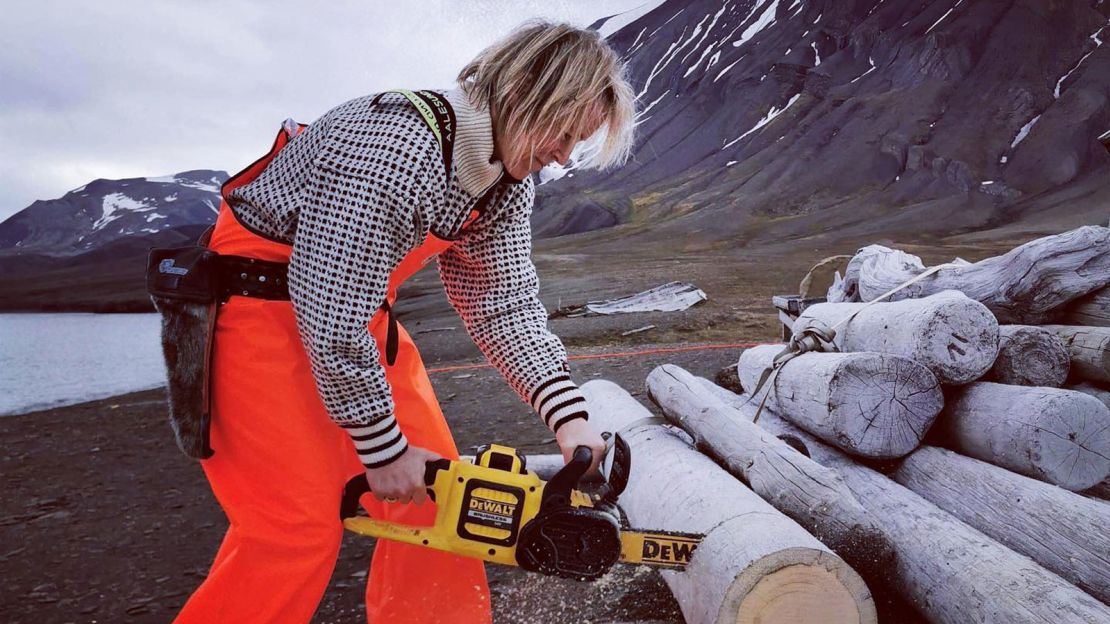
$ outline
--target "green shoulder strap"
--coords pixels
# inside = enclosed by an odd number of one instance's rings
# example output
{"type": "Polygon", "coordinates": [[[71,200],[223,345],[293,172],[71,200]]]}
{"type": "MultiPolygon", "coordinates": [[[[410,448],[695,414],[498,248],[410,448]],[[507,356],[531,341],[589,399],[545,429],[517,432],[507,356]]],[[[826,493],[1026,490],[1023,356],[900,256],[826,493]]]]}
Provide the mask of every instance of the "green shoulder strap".
{"type": "Polygon", "coordinates": [[[449,180],[453,155],[453,148],[455,137],[455,116],[453,110],[442,95],[432,91],[424,90],[415,92],[403,89],[393,89],[386,92],[395,92],[404,95],[418,111],[433,133],[440,146],[445,168],[446,175],[449,180]]]}

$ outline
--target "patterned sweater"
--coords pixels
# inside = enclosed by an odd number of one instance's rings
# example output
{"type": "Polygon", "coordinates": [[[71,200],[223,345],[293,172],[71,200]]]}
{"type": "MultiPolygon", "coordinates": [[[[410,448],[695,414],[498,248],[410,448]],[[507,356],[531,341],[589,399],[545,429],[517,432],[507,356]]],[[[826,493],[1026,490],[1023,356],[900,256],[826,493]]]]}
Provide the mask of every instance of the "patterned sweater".
{"type": "Polygon", "coordinates": [[[392,463],[409,445],[395,418],[391,393],[368,322],[386,298],[389,275],[410,250],[421,244],[428,232],[456,242],[438,257],[439,273],[450,302],[460,316],[471,338],[524,402],[530,404],[553,432],[570,420],[587,417],[584,397],[570,378],[566,351],[560,340],[547,329],[547,313],[538,298],[538,279],[531,257],[530,217],[535,190],[531,177],[514,181],[493,158],[493,132],[488,110],[475,108],[460,88],[443,92],[457,120],[451,171],[448,177],[438,141],[421,116],[402,94],[387,93],[373,105],[373,95],[355,99],[330,110],[289,143],[256,180],[232,192],[227,200],[241,222],[257,234],[292,245],[288,279],[291,301],[320,395],[332,419],[348,431],[364,465],[370,469],[392,463]],[[486,191],[494,188],[486,212],[462,233],[460,227],[486,191]]]}

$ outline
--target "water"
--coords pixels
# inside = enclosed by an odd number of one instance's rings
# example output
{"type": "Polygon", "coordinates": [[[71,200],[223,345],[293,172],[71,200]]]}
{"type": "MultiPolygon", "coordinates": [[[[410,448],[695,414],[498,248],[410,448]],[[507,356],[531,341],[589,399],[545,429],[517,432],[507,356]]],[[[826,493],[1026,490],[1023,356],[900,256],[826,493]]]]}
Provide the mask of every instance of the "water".
{"type": "Polygon", "coordinates": [[[165,373],[159,338],[159,316],[154,314],[30,313],[0,314],[0,415],[10,415],[102,398],[165,385],[165,373]]]}

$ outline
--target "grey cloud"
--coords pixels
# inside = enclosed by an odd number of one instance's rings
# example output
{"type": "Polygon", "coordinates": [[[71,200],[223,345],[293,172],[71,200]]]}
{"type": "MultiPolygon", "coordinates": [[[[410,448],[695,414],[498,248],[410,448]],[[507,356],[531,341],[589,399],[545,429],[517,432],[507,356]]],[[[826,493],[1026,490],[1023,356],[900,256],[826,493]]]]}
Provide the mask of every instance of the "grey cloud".
{"type": "Polygon", "coordinates": [[[505,0],[463,1],[305,3],[229,1],[124,2],[120,1],[72,2],[18,2],[5,8],[5,43],[0,54],[0,221],[36,200],[55,197],[92,179],[159,175],[195,168],[237,169],[254,159],[285,116],[308,122],[345,99],[388,88],[449,86],[460,67],[479,51],[528,17],[545,17],[587,25],[599,17],[633,8],[645,0],[619,0],[546,2],[505,0]]]}

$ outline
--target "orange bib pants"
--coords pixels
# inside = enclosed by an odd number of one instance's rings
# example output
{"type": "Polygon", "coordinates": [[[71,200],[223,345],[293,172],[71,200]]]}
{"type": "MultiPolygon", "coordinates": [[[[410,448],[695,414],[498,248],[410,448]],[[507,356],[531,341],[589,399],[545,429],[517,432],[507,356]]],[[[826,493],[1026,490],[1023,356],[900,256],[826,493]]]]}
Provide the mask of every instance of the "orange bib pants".
{"type": "MultiPolygon", "coordinates": [[[[339,517],[340,496],[347,481],[364,470],[347,433],[331,421],[318,393],[290,302],[233,296],[218,311],[212,360],[212,410],[211,443],[216,455],[200,463],[230,525],[205,581],[192,595],[175,621],[183,624],[309,622],[332,576],[343,532],[339,517]]],[[[490,623],[490,600],[483,562],[423,548],[382,540],[375,547],[366,587],[367,621],[374,623],[490,623]]],[[[384,308],[373,315],[368,328],[377,341],[395,405],[395,416],[411,445],[427,448],[451,460],[459,455],[414,342],[399,323],[394,323],[396,355],[392,364],[386,362],[386,343],[392,321],[384,308]]],[[[254,234],[239,224],[225,200],[221,206],[209,247],[220,253],[287,262],[292,248],[254,234]]],[[[366,495],[361,502],[372,517],[413,525],[433,524],[435,505],[388,504],[366,495]]],[[[387,300],[391,309],[399,285],[451,242],[432,235],[408,254],[390,277],[387,300]]],[[[268,154],[224,185],[223,194],[254,179],[289,140],[283,131],[268,154]]]]}

